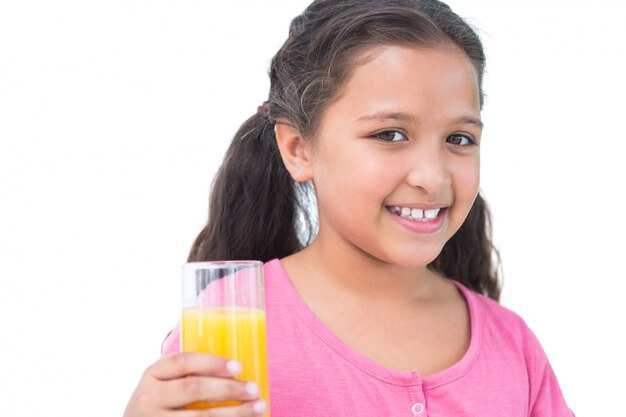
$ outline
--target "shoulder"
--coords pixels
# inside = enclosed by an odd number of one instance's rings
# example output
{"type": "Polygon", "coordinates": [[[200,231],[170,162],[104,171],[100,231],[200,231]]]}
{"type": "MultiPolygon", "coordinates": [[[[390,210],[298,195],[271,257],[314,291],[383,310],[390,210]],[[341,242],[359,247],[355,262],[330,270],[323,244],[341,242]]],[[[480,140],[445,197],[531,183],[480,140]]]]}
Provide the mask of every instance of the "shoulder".
{"type": "Polygon", "coordinates": [[[470,311],[475,310],[475,313],[479,314],[484,318],[490,321],[493,321],[499,324],[506,324],[507,327],[513,327],[514,329],[523,331],[528,328],[523,318],[512,310],[502,305],[498,302],[469,288],[463,284],[455,281],[455,283],[466,298],[470,311]]]}
{"type": "Polygon", "coordinates": [[[513,368],[524,373],[528,386],[530,416],[573,416],[564,399],[557,380],[546,354],[537,338],[522,317],[510,309],[487,297],[477,293],[461,285],[460,287],[468,302],[472,318],[478,323],[473,323],[472,329],[478,328],[481,350],[486,354],[482,356],[493,369],[506,369],[510,373],[513,368]]]}
{"type": "Polygon", "coordinates": [[[281,280],[285,277],[286,273],[279,259],[275,258],[265,262],[263,266],[263,271],[264,279],[266,287],[271,285],[281,280]]]}
{"type": "Polygon", "coordinates": [[[275,258],[264,262],[263,268],[265,274],[276,274],[281,266],[279,258],[275,258]]]}
{"type": "Polygon", "coordinates": [[[531,395],[538,395],[546,378],[554,380],[552,390],[555,385],[559,395],[558,386],[547,356],[537,337],[522,317],[510,309],[501,305],[496,301],[464,287],[469,303],[475,302],[476,320],[480,322],[480,337],[482,348],[488,355],[490,360],[495,361],[498,357],[510,363],[516,362],[525,369],[530,386],[531,395]]]}
{"type": "Polygon", "coordinates": [[[483,341],[487,344],[493,344],[515,350],[520,352],[528,359],[542,350],[535,335],[522,317],[517,313],[494,300],[476,292],[462,285],[459,286],[467,299],[472,319],[479,322],[483,341]]]}
{"type": "Polygon", "coordinates": [[[484,317],[495,324],[504,325],[508,328],[520,332],[526,332],[530,330],[524,319],[514,311],[504,306],[498,302],[484,295],[468,290],[472,293],[480,307],[483,311],[484,317]]]}

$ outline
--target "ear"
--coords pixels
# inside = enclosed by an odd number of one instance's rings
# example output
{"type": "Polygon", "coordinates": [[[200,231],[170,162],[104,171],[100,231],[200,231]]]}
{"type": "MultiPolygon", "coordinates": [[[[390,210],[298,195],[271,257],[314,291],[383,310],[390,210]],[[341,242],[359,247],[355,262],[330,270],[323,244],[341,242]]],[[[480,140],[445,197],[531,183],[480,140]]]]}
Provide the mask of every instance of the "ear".
{"type": "Polygon", "coordinates": [[[275,127],[275,135],[280,153],[285,166],[293,179],[298,182],[304,182],[312,179],[313,175],[311,153],[310,148],[305,140],[299,132],[285,121],[277,120],[275,127]]]}

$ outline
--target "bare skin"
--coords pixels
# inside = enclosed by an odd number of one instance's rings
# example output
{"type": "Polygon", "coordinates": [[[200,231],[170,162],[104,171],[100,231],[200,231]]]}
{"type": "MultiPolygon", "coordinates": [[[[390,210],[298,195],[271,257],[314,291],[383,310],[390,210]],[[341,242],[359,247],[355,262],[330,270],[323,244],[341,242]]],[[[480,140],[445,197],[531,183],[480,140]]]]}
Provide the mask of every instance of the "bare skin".
{"type": "Polygon", "coordinates": [[[313,244],[306,249],[283,259],[282,262],[296,290],[320,321],[347,345],[372,360],[388,368],[401,371],[416,371],[422,376],[430,375],[448,368],[458,362],[467,350],[471,336],[469,316],[465,299],[453,284],[436,273],[426,269],[421,278],[404,281],[391,275],[383,268],[368,267],[369,274],[356,276],[350,272],[356,270],[344,263],[321,263],[317,261],[317,245],[313,244]]]}

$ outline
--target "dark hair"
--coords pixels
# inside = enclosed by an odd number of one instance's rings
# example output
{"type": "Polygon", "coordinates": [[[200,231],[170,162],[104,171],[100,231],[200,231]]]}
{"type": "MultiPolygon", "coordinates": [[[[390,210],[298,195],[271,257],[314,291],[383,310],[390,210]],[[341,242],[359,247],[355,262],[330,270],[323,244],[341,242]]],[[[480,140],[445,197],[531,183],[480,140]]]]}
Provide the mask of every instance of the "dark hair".
{"type": "MultiPolygon", "coordinates": [[[[271,83],[268,101],[269,117],[259,112],[250,117],[237,132],[214,181],[210,200],[208,224],[195,240],[188,261],[243,259],[268,260],[287,256],[300,250],[312,240],[316,225],[311,219],[309,208],[313,193],[311,184],[294,182],[285,168],[279,153],[274,132],[275,119],[285,119],[306,138],[312,137],[317,128],[323,111],[336,98],[355,66],[355,60],[360,53],[372,47],[386,45],[408,45],[429,48],[456,46],[467,54],[478,75],[481,110],[484,100],[482,86],[485,58],[481,42],[474,30],[445,4],[435,0],[315,0],[304,12],[292,20],[288,38],[272,60],[269,74],[271,83]]],[[[441,253],[428,267],[496,300],[499,296],[498,270],[499,256],[491,241],[490,218],[486,203],[479,193],[462,227],[445,245],[441,253]]]]}

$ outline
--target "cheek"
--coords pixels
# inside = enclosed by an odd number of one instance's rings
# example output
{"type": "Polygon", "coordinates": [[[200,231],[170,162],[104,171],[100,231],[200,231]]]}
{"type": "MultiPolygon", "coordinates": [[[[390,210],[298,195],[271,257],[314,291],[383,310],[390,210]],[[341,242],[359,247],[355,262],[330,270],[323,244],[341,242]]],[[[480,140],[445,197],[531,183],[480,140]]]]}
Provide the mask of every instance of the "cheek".
{"type": "Polygon", "coordinates": [[[455,192],[457,199],[473,202],[478,192],[480,181],[480,166],[479,159],[477,156],[475,159],[467,160],[455,165],[453,172],[454,184],[455,192]]]}
{"type": "Polygon", "coordinates": [[[389,175],[388,163],[378,155],[370,155],[358,146],[354,146],[350,149],[335,148],[332,152],[328,152],[321,156],[315,166],[314,180],[321,194],[320,198],[345,201],[349,202],[351,207],[362,206],[384,197],[387,186],[389,175]]]}

